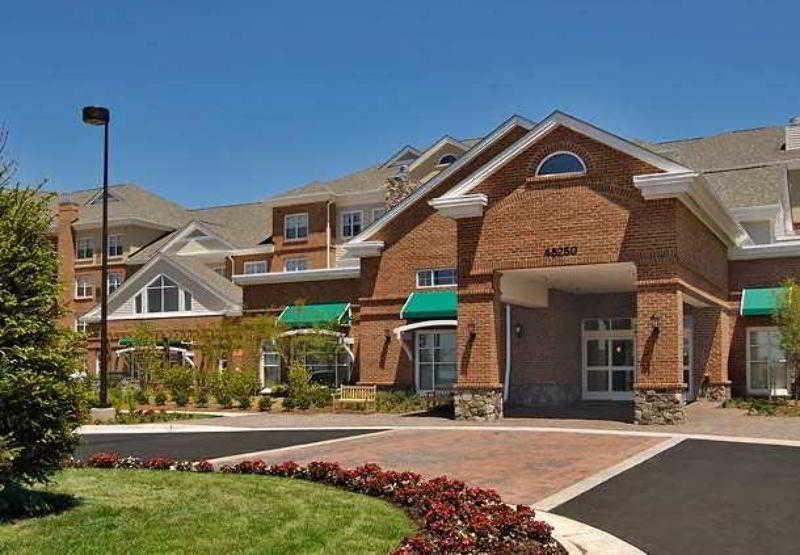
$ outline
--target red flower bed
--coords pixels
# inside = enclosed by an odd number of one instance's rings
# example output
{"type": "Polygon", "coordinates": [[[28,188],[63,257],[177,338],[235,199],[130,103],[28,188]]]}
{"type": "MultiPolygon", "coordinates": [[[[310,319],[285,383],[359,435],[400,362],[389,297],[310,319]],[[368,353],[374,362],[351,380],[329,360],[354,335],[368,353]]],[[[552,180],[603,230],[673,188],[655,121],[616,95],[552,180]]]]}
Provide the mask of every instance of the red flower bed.
{"type": "MultiPolygon", "coordinates": [[[[452,553],[561,554],[564,550],[551,536],[552,529],[548,524],[536,520],[534,511],[529,507],[521,505],[514,508],[504,503],[495,490],[468,487],[462,482],[443,477],[426,480],[416,473],[387,471],[372,463],[353,469],[345,469],[333,462],[311,462],[305,467],[291,461],[269,466],[259,459],[221,467],[220,471],[226,473],[264,475],[303,479],[385,499],[404,508],[421,526],[417,536],[405,539],[394,553],[402,555],[452,553]]],[[[117,453],[97,453],[84,462],[71,460],[72,467],[111,468],[142,468],[158,470],[213,472],[215,468],[207,461],[180,461],[159,457],[143,460],[131,457],[123,458],[117,453]]]]}

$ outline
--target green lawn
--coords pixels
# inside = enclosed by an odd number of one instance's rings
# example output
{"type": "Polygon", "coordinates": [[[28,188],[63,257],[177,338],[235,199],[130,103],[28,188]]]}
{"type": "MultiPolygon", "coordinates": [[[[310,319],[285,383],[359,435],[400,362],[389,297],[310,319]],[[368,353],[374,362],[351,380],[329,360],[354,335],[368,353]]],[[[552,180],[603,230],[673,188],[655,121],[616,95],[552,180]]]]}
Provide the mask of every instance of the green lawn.
{"type": "Polygon", "coordinates": [[[0,525],[0,553],[28,554],[53,553],[346,553],[388,553],[406,536],[414,532],[414,525],[401,510],[377,499],[307,482],[272,477],[151,471],[86,469],[62,471],[47,490],[72,494],[79,498],[78,505],[62,513],[0,525]]]}

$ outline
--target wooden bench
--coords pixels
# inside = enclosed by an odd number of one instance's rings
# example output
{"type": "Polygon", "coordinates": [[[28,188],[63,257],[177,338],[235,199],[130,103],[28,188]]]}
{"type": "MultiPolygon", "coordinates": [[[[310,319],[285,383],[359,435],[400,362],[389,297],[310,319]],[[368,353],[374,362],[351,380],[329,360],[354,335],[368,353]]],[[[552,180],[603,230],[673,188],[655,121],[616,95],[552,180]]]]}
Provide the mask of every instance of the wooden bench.
{"type": "Polygon", "coordinates": [[[347,404],[361,404],[365,407],[371,406],[373,413],[376,409],[376,400],[377,386],[354,386],[342,385],[334,395],[333,403],[332,407],[335,413],[340,406],[347,404]]]}

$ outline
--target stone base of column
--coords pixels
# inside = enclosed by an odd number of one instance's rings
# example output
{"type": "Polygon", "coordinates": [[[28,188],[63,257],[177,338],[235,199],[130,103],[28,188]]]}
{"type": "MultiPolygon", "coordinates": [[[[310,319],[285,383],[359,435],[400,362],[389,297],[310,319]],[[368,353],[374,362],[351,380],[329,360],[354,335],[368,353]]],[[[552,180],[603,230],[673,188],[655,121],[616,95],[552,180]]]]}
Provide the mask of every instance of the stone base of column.
{"type": "Polygon", "coordinates": [[[685,421],[685,405],[681,389],[644,389],[635,389],[634,400],[634,423],[645,425],[660,424],[675,424],[685,421]]]}
{"type": "Polygon", "coordinates": [[[456,420],[491,421],[497,420],[503,417],[503,397],[502,390],[490,389],[469,389],[465,388],[454,391],[453,399],[454,403],[454,414],[456,420]]]}
{"type": "Polygon", "coordinates": [[[708,384],[703,391],[703,397],[708,400],[721,403],[731,398],[731,387],[730,383],[723,383],[721,384],[708,384]]]}

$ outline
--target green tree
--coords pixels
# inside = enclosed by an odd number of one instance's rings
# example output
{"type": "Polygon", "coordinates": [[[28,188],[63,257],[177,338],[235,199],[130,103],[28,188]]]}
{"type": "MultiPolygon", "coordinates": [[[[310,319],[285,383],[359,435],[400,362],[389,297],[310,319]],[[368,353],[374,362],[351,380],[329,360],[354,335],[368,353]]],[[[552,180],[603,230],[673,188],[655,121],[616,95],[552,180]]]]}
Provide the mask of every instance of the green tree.
{"type": "Polygon", "coordinates": [[[74,430],[83,417],[83,386],[80,381],[70,379],[70,375],[82,369],[80,336],[60,325],[62,285],[59,280],[59,263],[49,236],[52,216],[49,208],[54,199],[39,188],[25,188],[14,181],[14,165],[2,156],[5,134],[0,139],[0,437],[6,437],[4,451],[15,453],[0,466],[0,489],[18,488],[26,484],[45,481],[60,466],[77,442],[74,430]]]}
{"type": "MultiPolygon", "coordinates": [[[[800,370],[800,285],[793,279],[788,279],[783,284],[783,293],[773,318],[780,332],[781,340],[781,345],[786,357],[787,371],[787,380],[791,378],[794,385],[794,398],[798,400],[798,370],[800,370]]],[[[772,368],[770,367],[768,374],[770,397],[772,396],[773,383],[772,368]]]]}

